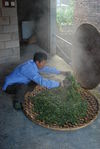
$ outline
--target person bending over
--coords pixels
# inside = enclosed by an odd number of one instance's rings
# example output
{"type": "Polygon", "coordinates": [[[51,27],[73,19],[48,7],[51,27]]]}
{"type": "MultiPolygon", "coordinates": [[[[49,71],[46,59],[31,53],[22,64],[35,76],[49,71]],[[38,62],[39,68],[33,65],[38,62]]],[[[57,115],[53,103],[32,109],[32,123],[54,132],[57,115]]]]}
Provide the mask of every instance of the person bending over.
{"type": "Polygon", "coordinates": [[[56,74],[66,74],[66,72],[60,71],[53,67],[45,66],[47,61],[47,55],[45,53],[41,52],[36,52],[33,58],[33,59],[27,61],[22,64],[18,65],[11,74],[10,74],[6,77],[5,82],[3,86],[2,90],[9,94],[15,94],[15,99],[13,101],[13,107],[17,110],[23,109],[22,108],[22,104],[24,100],[24,96],[27,91],[32,91],[33,89],[36,85],[37,84],[41,86],[45,87],[49,89],[55,88],[63,85],[62,84],[62,83],[52,80],[51,80],[44,78],[40,75],[40,72],[47,73],[47,74],[51,73],[56,74]]]}

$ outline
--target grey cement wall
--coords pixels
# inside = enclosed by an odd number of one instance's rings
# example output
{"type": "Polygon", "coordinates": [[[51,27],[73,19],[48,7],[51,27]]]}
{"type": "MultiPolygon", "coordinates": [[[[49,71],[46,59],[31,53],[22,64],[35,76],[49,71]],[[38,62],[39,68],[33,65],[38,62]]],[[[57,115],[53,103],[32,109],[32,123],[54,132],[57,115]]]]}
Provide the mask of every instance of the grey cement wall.
{"type": "Polygon", "coordinates": [[[47,51],[50,52],[50,35],[49,37],[50,33],[50,14],[49,16],[50,12],[49,8],[50,8],[49,4],[49,0],[43,0],[45,1],[41,1],[41,6],[43,10],[43,12],[40,16],[36,23],[37,23],[37,30],[36,28],[37,32],[37,36],[39,45],[47,51]]]}
{"type": "Polygon", "coordinates": [[[75,3],[75,23],[77,27],[79,24],[85,23],[89,23],[97,27],[98,30],[100,30],[100,0],[76,0],[75,3]]]}
{"type": "Polygon", "coordinates": [[[56,0],[44,0],[42,3],[43,13],[41,16],[41,17],[37,22],[37,35],[39,43],[41,46],[43,48],[48,52],[52,54],[56,54],[56,0]]]}
{"type": "Polygon", "coordinates": [[[18,60],[20,57],[19,40],[17,18],[17,7],[16,9],[17,5],[15,8],[4,8],[2,5],[2,0],[0,0],[0,63],[10,62],[18,60]]]}

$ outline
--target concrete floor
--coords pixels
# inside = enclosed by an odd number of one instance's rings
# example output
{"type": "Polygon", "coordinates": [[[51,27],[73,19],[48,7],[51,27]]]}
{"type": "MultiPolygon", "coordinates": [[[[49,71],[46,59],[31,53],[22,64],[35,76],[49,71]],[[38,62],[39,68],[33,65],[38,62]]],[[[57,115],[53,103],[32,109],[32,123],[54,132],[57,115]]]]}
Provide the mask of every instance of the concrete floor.
{"type": "MultiPolygon", "coordinates": [[[[15,111],[12,106],[12,96],[8,95],[7,95],[1,91],[0,92],[0,149],[100,149],[100,114],[99,114],[97,119],[89,126],[85,128],[75,131],[69,131],[63,132],[50,130],[37,125],[32,122],[27,118],[26,117],[22,111],[15,111]]],[[[66,63],[58,57],[56,56],[51,59],[51,64],[49,60],[49,65],[54,65],[56,62],[56,66],[60,69],[68,70],[70,69],[66,63]]],[[[33,48],[33,46],[28,46],[26,51],[30,49],[30,54],[28,53],[29,55],[26,54],[25,59],[23,59],[23,61],[31,57],[33,48]]],[[[1,69],[5,69],[4,68],[3,66],[0,70],[1,70],[2,70],[1,75],[4,71],[1,69]]],[[[35,49],[39,49],[39,47],[35,46],[35,49]]],[[[8,73],[11,69],[11,66],[9,70],[8,73]]]]}

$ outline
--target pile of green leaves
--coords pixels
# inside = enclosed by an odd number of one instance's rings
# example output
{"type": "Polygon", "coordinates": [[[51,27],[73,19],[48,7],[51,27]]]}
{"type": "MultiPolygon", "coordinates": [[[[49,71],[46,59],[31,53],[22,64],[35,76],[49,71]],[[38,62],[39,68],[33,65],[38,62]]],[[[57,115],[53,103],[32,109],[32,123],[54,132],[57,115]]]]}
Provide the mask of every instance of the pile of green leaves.
{"type": "Polygon", "coordinates": [[[37,114],[36,119],[41,121],[45,122],[45,124],[62,126],[62,127],[68,123],[74,124],[79,123],[80,118],[84,118],[86,116],[87,110],[87,104],[86,100],[83,100],[78,90],[80,87],[75,80],[73,76],[71,76],[68,78],[70,82],[71,80],[71,85],[67,88],[65,88],[61,87],[45,91],[44,91],[40,93],[34,97],[31,97],[32,102],[34,103],[34,107],[33,109],[37,114]]]}

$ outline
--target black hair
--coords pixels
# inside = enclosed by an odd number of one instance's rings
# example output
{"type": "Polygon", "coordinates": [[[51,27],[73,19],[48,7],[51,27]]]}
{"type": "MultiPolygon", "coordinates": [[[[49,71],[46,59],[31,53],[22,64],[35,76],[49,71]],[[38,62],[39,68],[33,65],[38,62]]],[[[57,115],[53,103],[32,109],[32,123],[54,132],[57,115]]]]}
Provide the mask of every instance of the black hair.
{"type": "Polygon", "coordinates": [[[47,55],[45,53],[41,52],[38,52],[34,54],[34,58],[33,59],[35,63],[37,61],[40,62],[44,60],[47,60],[47,55]]]}

